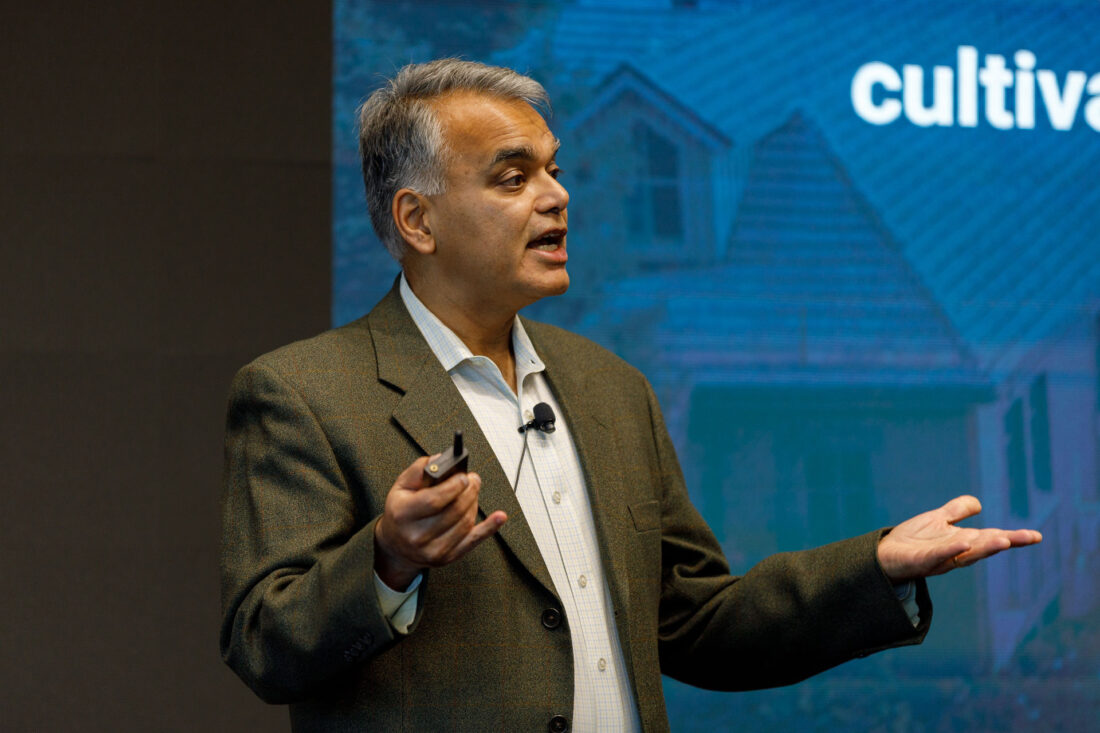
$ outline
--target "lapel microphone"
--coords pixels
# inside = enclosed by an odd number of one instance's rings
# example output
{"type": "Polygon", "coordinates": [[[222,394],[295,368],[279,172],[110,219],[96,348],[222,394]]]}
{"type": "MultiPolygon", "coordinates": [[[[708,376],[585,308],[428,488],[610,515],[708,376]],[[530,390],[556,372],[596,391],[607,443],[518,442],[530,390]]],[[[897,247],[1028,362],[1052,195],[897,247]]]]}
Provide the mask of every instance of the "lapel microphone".
{"type": "Polygon", "coordinates": [[[533,419],[518,428],[518,432],[524,435],[523,445],[513,485],[514,490],[518,490],[518,482],[527,448],[528,432],[533,429],[549,434],[554,432],[556,428],[556,417],[552,408],[546,402],[539,402],[533,408],[533,419]]]}
{"type": "Polygon", "coordinates": [[[552,408],[546,402],[540,402],[535,405],[533,409],[533,419],[518,428],[519,432],[524,433],[533,428],[545,433],[553,433],[556,428],[555,424],[556,418],[555,414],[552,408]]]}

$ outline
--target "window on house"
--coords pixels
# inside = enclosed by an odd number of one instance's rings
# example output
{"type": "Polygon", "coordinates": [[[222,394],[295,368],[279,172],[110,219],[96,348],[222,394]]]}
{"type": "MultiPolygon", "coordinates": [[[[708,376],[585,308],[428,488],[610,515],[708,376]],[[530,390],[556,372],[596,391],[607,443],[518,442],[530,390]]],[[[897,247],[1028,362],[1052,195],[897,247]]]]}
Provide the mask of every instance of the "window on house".
{"type": "Polygon", "coordinates": [[[1022,401],[1017,398],[1004,416],[1004,426],[1006,437],[1006,461],[1010,511],[1016,517],[1028,517],[1030,513],[1027,474],[1027,462],[1022,401]]]}
{"type": "Polygon", "coordinates": [[[673,143],[644,122],[636,121],[632,126],[631,139],[636,165],[633,175],[633,187],[629,196],[627,213],[631,234],[651,243],[669,243],[682,237],[682,215],[679,186],[679,151],[673,143]]]}
{"type": "Polygon", "coordinates": [[[1043,373],[1031,383],[1029,399],[1031,412],[1030,419],[1030,433],[1032,452],[1032,466],[1035,486],[1038,490],[1050,492],[1052,485],[1052,473],[1050,423],[1049,417],[1047,376],[1043,373]]]}
{"type": "Polygon", "coordinates": [[[838,451],[807,454],[804,463],[805,479],[807,494],[807,538],[809,546],[815,546],[867,531],[874,526],[872,485],[869,454],[857,451],[838,451]]]}

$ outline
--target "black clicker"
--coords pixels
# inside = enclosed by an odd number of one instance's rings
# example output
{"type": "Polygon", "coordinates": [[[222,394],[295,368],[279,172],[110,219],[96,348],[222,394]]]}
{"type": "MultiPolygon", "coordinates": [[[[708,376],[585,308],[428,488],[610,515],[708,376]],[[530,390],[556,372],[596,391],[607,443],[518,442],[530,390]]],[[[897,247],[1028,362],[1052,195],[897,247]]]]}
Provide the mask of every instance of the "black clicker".
{"type": "Polygon", "coordinates": [[[429,485],[435,485],[445,480],[454,474],[466,471],[469,454],[464,445],[462,430],[455,430],[452,447],[437,457],[429,461],[424,472],[429,479],[429,485]]]}

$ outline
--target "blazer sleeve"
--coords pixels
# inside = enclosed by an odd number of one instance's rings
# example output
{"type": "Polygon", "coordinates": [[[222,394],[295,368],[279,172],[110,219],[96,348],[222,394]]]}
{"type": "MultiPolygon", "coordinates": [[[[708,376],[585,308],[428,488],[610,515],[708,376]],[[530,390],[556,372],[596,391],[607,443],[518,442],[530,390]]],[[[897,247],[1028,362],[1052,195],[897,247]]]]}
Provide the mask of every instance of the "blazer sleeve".
{"type": "Polygon", "coordinates": [[[319,684],[384,649],[395,641],[395,634],[379,606],[372,578],[375,522],[358,520],[352,497],[322,425],[298,391],[273,369],[254,363],[239,371],[232,384],[227,419],[222,515],[221,581],[222,615],[220,646],[223,659],[263,700],[280,704],[306,698],[319,684]]]}
{"type": "Polygon", "coordinates": [[[768,557],[742,576],[732,576],[719,545],[688,497],[683,476],[654,394],[647,386],[656,453],[661,475],[661,582],[658,643],[662,673],[699,687],[723,690],[757,689],[793,683],[848,660],[891,647],[921,643],[930,625],[931,605],[924,581],[916,584],[922,621],[915,629],[877,559],[877,543],[887,529],[806,551],[781,553],[768,557]]]}

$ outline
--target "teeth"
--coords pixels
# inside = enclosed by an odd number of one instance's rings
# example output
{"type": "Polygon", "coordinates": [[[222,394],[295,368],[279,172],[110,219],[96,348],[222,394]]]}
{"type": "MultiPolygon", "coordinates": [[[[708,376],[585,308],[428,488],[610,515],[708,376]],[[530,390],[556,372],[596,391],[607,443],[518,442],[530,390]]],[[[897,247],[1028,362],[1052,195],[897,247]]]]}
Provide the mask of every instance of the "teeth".
{"type": "Polygon", "coordinates": [[[563,235],[557,232],[554,232],[543,235],[532,242],[560,242],[563,237],[563,235]]]}
{"type": "Polygon", "coordinates": [[[563,237],[562,233],[554,232],[550,232],[530,242],[528,247],[544,251],[554,251],[560,247],[563,237]]]}

